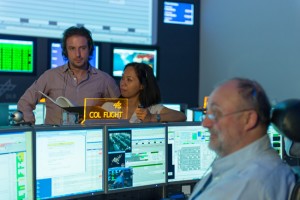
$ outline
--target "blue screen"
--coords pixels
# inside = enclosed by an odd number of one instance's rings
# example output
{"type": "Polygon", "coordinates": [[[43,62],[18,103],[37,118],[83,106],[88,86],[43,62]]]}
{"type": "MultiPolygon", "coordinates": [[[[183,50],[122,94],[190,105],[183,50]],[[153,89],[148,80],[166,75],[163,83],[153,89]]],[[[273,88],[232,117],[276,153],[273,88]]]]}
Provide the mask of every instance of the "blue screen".
{"type": "Polygon", "coordinates": [[[168,1],[164,2],[164,23],[176,24],[187,25],[193,25],[194,23],[194,5],[190,3],[170,2],[166,2],[168,1]]]}

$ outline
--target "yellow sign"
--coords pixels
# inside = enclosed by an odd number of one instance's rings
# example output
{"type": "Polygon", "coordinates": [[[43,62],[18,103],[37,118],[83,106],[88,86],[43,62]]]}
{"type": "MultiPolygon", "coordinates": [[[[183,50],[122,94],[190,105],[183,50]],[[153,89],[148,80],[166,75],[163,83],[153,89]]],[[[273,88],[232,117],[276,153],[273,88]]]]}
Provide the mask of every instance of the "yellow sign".
{"type": "Polygon", "coordinates": [[[84,112],[83,121],[80,123],[83,124],[87,120],[100,120],[111,119],[109,120],[115,119],[119,119],[117,120],[124,119],[128,119],[128,99],[124,98],[85,98],[84,107],[84,112]]]}

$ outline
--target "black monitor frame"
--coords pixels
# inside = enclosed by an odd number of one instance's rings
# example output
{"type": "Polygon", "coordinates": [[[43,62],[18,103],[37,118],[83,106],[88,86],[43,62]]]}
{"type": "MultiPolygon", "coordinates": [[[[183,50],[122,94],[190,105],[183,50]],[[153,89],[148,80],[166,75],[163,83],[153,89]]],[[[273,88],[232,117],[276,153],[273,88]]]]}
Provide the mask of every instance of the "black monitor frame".
{"type": "MultiPolygon", "coordinates": [[[[149,123],[141,124],[143,123],[136,124],[126,123],[122,123],[124,124],[106,125],[105,129],[105,148],[106,146],[105,153],[105,159],[106,157],[105,164],[105,179],[104,177],[105,183],[105,193],[115,193],[119,192],[130,191],[140,189],[155,188],[163,186],[167,184],[167,145],[166,124],[158,123],[149,123]],[[165,163],[164,172],[165,170],[164,181],[161,183],[152,184],[136,186],[119,188],[110,190],[109,187],[108,182],[109,160],[109,156],[108,154],[109,150],[108,143],[109,137],[109,133],[108,129],[111,129],[109,128],[116,129],[126,129],[126,130],[146,128],[163,128],[165,133],[165,140],[164,138],[165,145],[164,149],[165,153],[165,163]]],[[[126,150],[123,153],[125,154],[126,150]]]]}
{"type": "MultiPolygon", "coordinates": [[[[158,80],[159,76],[159,48],[156,46],[137,45],[121,44],[113,44],[111,50],[111,75],[115,78],[121,79],[120,78],[122,77],[124,66],[130,62],[134,62],[134,60],[133,59],[128,62],[122,64],[122,66],[118,66],[122,68],[122,70],[121,71],[116,69],[116,64],[115,66],[116,58],[114,57],[115,53],[115,50],[124,50],[140,52],[147,51],[152,52],[154,53],[156,57],[154,57],[154,64],[153,72],[156,79],[158,80]]],[[[153,64],[151,62],[141,61],[142,62],[149,65],[153,64]]]]}
{"type": "MultiPolygon", "coordinates": [[[[35,195],[34,172],[35,171],[34,164],[34,139],[33,134],[34,136],[34,131],[32,127],[30,126],[1,126],[0,129],[0,138],[2,134],[12,134],[11,138],[16,138],[12,135],[20,133],[27,132],[25,136],[26,143],[29,142],[29,144],[26,144],[26,150],[28,146],[30,152],[27,151],[26,155],[25,157],[27,162],[31,162],[30,163],[26,163],[27,166],[31,167],[31,169],[27,169],[26,173],[29,183],[30,188],[26,189],[28,193],[25,199],[35,199],[35,195]],[[27,176],[32,176],[30,177],[27,176]]],[[[6,186],[12,184],[10,183],[5,182],[6,186]]],[[[17,164],[15,165],[17,166],[21,166],[23,165],[17,164]]],[[[17,184],[15,179],[13,184],[17,184]]],[[[18,186],[18,188],[23,188],[22,186],[18,186]]],[[[26,180],[21,180],[22,183],[26,180]]],[[[21,171],[17,173],[22,173],[22,171],[21,171]]],[[[0,172],[3,173],[8,173],[6,172],[0,172]]]]}
{"type": "MultiPolygon", "coordinates": [[[[26,36],[14,35],[10,35],[0,34],[0,39],[7,40],[15,41],[28,42],[32,42],[33,51],[32,52],[32,70],[31,72],[21,71],[13,71],[15,70],[9,71],[2,71],[0,68],[0,75],[14,75],[31,76],[35,76],[37,71],[37,39],[34,37],[26,36]]],[[[0,63],[2,59],[0,53],[0,63]]]]}
{"type": "MultiPolygon", "coordinates": [[[[168,144],[168,175],[167,179],[168,185],[178,184],[191,183],[195,183],[198,181],[209,172],[211,165],[213,161],[216,157],[215,153],[211,150],[210,151],[208,146],[207,146],[207,150],[209,150],[209,152],[205,152],[209,155],[212,156],[210,160],[203,164],[204,166],[205,164],[204,170],[199,169],[195,169],[189,173],[193,176],[189,176],[192,178],[181,178],[177,180],[175,179],[176,173],[175,164],[174,166],[172,165],[173,161],[176,162],[176,158],[178,159],[173,153],[171,148],[174,148],[174,144],[170,144],[169,138],[170,139],[171,137],[169,131],[174,127],[188,126],[193,127],[201,127],[200,132],[204,131],[205,133],[201,135],[201,140],[203,140],[203,145],[207,144],[208,145],[209,135],[209,131],[202,127],[200,122],[171,122],[167,124],[168,144]],[[199,170],[203,172],[197,176],[197,174],[199,170]]],[[[192,149],[191,155],[194,156],[196,152],[192,153],[195,149],[196,145],[192,144],[188,144],[188,141],[184,141],[186,142],[180,152],[186,150],[187,150],[184,157],[186,159],[187,155],[190,150],[188,149],[192,149]]],[[[194,158],[191,160],[196,161],[197,159],[198,158],[194,158]]],[[[187,161],[188,162],[184,164],[186,165],[191,164],[187,161]]],[[[199,156],[201,155],[200,153],[201,149],[199,149],[199,156]]],[[[200,157],[200,162],[204,162],[200,157]]],[[[187,167],[189,166],[182,166],[182,168],[187,167]]],[[[185,176],[181,173],[181,177],[185,176]]],[[[199,139],[197,134],[197,141],[199,139]]],[[[178,148],[176,152],[179,152],[178,148]]],[[[201,166],[200,163],[199,168],[201,166]]],[[[193,140],[196,139],[195,137],[193,140]]],[[[184,136],[187,137],[189,136],[184,136]]]]}
{"type": "MultiPolygon", "coordinates": [[[[37,175],[36,171],[37,171],[36,163],[37,157],[36,155],[37,151],[36,140],[36,136],[37,132],[42,131],[58,131],[83,130],[81,131],[88,130],[98,130],[96,129],[102,130],[102,162],[103,166],[102,171],[102,189],[98,191],[89,191],[76,194],[72,194],[57,196],[50,199],[60,200],[77,198],[86,197],[90,197],[102,194],[104,193],[104,187],[105,189],[103,176],[104,172],[104,159],[105,161],[104,154],[104,138],[105,132],[104,125],[91,125],[87,126],[81,125],[72,125],[61,126],[43,125],[39,125],[34,127],[35,134],[34,141],[34,150],[35,148],[34,159],[35,167],[34,180],[35,188],[37,188],[37,175]]],[[[35,195],[37,199],[37,189],[35,189],[35,195]]],[[[82,184],[84,183],[79,183],[82,184]]]]}

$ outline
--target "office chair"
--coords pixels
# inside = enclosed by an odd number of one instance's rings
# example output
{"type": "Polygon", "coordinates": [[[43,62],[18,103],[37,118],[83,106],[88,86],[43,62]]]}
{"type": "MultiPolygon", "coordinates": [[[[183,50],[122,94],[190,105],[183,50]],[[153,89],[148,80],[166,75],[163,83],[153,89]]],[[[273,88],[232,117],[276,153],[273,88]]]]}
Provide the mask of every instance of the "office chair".
{"type": "MultiPolygon", "coordinates": [[[[296,99],[290,99],[281,102],[274,106],[272,113],[271,122],[278,131],[284,136],[285,146],[285,150],[288,156],[300,159],[300,100],[296,99]]],[[[296,177],[296,183],[293,189],[291,196],[291,200],[300,200],[300,165],[293,167],[296,177]]]]}

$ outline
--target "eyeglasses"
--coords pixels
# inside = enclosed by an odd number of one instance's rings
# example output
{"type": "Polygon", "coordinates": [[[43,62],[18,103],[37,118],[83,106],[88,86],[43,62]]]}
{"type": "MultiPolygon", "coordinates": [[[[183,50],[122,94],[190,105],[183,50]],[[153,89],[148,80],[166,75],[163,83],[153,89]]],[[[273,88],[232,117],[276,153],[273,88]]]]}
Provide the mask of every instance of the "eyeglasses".
{"type": "Polygon", "coordinates": [[[204,115],[203,120],[203,122],[206,118],[215,122],[217,122],[221,119],[228,116],[240,113],[247,111],[254,110],[253,108],[248,108],[250,109],[244,109],[228,113],[224,114],[220,116],[216,115],[218,114],[212,114],[214,113],[204,115]]]}

